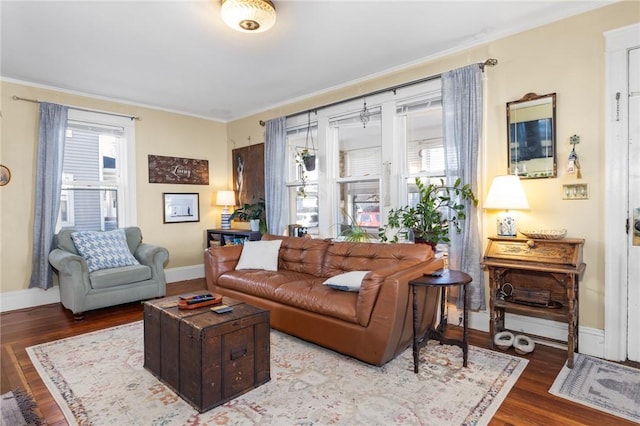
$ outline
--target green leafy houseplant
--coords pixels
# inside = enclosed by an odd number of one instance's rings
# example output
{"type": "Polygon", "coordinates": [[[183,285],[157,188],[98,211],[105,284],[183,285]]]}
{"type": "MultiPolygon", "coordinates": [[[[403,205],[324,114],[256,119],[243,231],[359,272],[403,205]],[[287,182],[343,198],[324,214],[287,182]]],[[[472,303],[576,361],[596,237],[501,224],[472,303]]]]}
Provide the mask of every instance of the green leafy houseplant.
{"type": "Polygon", "coordinates": [[[251,204],[247,203],[237,209],[231,214],[230,219],[233,220],[235,219],[245,221],[255,220],[259,220],[261,233],[266,233],[266,206],[265,201],[262,197],[259,200],[251,204]]]}
{"type": "MultiPolygon", "coordinates": [[[[298,187],[297,193],[304,198],[306,198],[306,189],[308,177],[307,172],[306,166],[305,166],[306,156],[310,155],[308,150],[304,149],[303,151],[299,152],[296,156],[296,163],[300,169],[300,177],[301,185],[302,186],[298,187]]],[[[315,163],[315,155],[314,157],[314,165],[315,163]]]]}
{"type": "Polygon", "coordinates": [[[348,219],[349,223],[348,225],[342,225],[342,230],[339,235],[343,241],[352,242],[371,242],[376,240],[371,233],[367,232],[366,228],[359,225],[353,218],[353,217],[343,210],[343,215],[348,219]]]}
{"type": "MultiPolygon", "coordinates": [[[[458,178],[452,186],[447,186],[441,178],[439,185],[430,184],[426,185],[416,177],[416,184],[419,194],[419,200],[416,206],[403,206],[397,209],[393,209],[389,212],[387,225],[379,229],[379,238],[383,241],[390,241],[386,231],[393,229],[400,229],[413,230],[416,241],[421,240],[434,247],[441,242],[449,242],[449,227],[453,226],[457,232],[461,232],[460,222],[466,218],[465,206],[464,201],[471,201],[475,207],[478,201],[468,184],[463,185],[458,178]]],[[[391,238],[391,242],[398,242],[398,232],[391,238]]]]}

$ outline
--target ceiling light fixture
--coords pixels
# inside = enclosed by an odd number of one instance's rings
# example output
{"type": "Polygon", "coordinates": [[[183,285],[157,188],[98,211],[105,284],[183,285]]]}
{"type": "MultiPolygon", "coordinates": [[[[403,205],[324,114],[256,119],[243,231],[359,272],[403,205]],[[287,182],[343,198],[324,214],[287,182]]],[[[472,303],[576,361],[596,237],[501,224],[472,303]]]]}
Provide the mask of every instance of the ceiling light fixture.
{"type": "Polygon", "coordinates": [[[221,14],[224,22],[230,27],[237,31],[255,33],[267,31],[276,23],[276,12],[274,4],[269,0],[222,0],[221,14]]]}

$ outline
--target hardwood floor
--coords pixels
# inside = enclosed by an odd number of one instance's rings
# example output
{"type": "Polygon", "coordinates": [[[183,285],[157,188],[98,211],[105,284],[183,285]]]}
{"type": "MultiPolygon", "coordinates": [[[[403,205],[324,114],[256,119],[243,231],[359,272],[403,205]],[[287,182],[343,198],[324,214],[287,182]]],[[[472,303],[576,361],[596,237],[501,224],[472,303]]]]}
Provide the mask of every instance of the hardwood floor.
{"type": "MultiPolygon", "coordinates": [[[[25,349],[30,346],[143,319],[141,302],[87,312],[84,321],[75,321],[72,314],[58,303],[4,313],[0,316],[1,364],[1,393],[18,388],[22,388],[31,393],[37,403],[40,414],[49,425],[67,425],[65,418],[31,363],[25,349]]],[[[491,421],[491,425],[628,425],[636,424],[554,396],[547,392],[565,362],[565,350],[537,345],[535,351],[527,356],[529,364],[491,421]]],[[[204,278],[169,284],[167,288],[168,296],[205,289],[204,278]]],[[[487,348],[488,338],[487,333],[471,330],[470,341],[472,345],[487,348]]],[[[458,327],[452,327],[454,334],[458,327]]],[[[511,349],[509,353],[515,354],[511,349]]]]}

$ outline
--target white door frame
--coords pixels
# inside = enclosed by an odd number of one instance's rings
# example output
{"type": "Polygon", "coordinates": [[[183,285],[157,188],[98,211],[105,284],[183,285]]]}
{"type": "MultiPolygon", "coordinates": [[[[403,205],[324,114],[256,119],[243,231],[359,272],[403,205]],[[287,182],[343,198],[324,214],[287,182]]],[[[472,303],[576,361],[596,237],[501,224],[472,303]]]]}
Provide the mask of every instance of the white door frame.
{"type": "Polygon", "coordinates": [[[628,181],[628,104],[627,49],[640,45],[640,23],[603,33],[606,40],[606,92],[605,96],[606,112],[605,120],[606,132],[605,157],[605,314],[604,355],[606,359],[621,361],[627,359],[627,319],[628,261],[627,246],[629,239],[625,226],[628,215],[628,196],[629,192],[628,181]],[[616,93],[620,93],[619,103],[616,99],[616,93]]]}

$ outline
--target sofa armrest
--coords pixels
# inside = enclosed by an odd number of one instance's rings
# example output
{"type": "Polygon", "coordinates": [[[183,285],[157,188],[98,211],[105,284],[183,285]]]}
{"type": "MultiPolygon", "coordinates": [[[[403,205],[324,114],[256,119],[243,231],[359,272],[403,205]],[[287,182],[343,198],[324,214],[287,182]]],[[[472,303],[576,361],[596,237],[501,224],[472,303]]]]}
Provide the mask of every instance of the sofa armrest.
{"type": "Polygon", "coordinates": [[[59,283],[60,297],[62,304],[69,309],[75,314],[80,313],[85,311],[85,304],[86,294],[91,291],[88,266],[85,259],[80,256],[61,249],[55,249],[50,252],[48,259],[51,265],[57,270],[59,283]]]}
{"type": "Polygon", "coordinates": [[[50,253],[48,257],[50,263],[60,274],[69,275],[76,273],[85,274],[89,275],[88,266],[85,259],[81,256],[59,249],[53,249],[50,253]]]}
{"type": "MultiPolygon", "coordinates": [[[[397,354],[397,350],[402,350],[411,344],[413,329],[411,325],[413,320],[412,299],[408,282],[421,276],[425,273],[442,268],[445,263],[440,259],[430,259],[386,277],[385,281],[380,285],[376,300],[374,300],[371,313],[367,323],[367,328],[373,331],[368,338],[385,348],[382,359],[390,359],[397,354]]],[[[424,332],[428,326],[436,322],[438,300],[437,295],[438,289],[421,287],[419,297],[420,303],[423,308],[420,313],[419,326],[419,331],[424,332]]],[[[361,314],[359,310],[357,314],[360,318],[361,314]]]]}
{"type": "Polygon", "coordinates": [[[205,274],[207,289],[212,292],[214,292],[219,278],[224,273],[234,270],[242,252],[242,245],[232,245],[230,246],[216,246],[208,248],[204,252],[205,274]]]}
{"type": "Polygon", "coordinates": [[[136,259],[142,264],[150,267],[152,272],[152,279],[158,280],[162,283],[166,283],[164,271],[164,266],[169,258],[169,253],[167,249],[163,247],[146,243],[140,243],[133,254],[136,259]]]}
{"type": "Polygon", "coordinates": [[[443,267],[443,260],[433,258],[409,267],[404,268],[398,271],[396,266],[391,266],[377,270],[372,271],[363,281],[358,297],[357,304],[357,318],[359,323],[363,326],[368,326],[377,300],[379,299],[387,301],[397,300],[397,297],[387,298],[384,293],[404,294],[408,295],[409,289],[408,282],[421,276],[426,273],[439,269],[443,267]]]}

